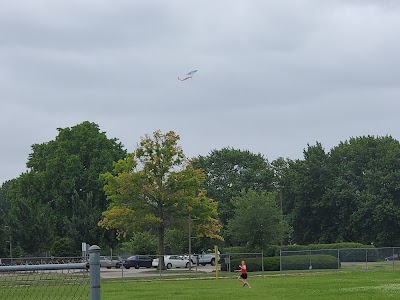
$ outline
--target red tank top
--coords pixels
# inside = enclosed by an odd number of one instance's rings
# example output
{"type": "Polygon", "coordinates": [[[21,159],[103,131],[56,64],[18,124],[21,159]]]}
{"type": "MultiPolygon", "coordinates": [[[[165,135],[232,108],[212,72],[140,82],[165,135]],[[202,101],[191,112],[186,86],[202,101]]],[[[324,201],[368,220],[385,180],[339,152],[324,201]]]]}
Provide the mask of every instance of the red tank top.
{"type": "Polygon", "coordinates": [[[246,267],[244,266],[241,267],[241,272],[242,274],[246,274],[247,272],[246,267]]]}

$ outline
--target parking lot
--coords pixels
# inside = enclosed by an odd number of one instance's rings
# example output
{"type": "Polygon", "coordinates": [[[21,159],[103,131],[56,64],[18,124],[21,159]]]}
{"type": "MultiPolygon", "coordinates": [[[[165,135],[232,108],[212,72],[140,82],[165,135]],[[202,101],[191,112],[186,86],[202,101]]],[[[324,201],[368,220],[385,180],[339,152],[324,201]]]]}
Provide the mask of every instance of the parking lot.
{"type": "MultiPolygon", "coordinates": [[[[138,269],[132,268],[129,269],[121,268],[118,269],[114,268],[109,269],[101,267],[101,278],[115,278],[132,277],[136,277],[155,276],[160,275],[162,276],[174,274],[186,273],[190,272],[188,268],[176,268],[164,270],[160,273],[158,269],[154,268],[142,268],[138,269]]],[[[191,273],[195,274],[197,272],[211,272],[215,271],[215,266],[208,265],[204,266],[192,266],[191,273]]]]}

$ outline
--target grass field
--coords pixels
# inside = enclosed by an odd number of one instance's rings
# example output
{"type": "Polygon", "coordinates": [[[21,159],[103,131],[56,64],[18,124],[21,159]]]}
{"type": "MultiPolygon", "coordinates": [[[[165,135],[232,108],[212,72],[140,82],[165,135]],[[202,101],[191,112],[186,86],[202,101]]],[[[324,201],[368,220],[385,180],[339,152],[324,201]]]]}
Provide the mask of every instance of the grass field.
{"type": "MultiPolygon", "coordinates": [[[[250,273],[249,282],[252,286],[251,289],[242,287],[241,283],[230,274],[228,278],[211,279],[207,277],[195,279],[173,278],[148,277],[144,278],[135,277],[131,278],[102,279],[101,286],[101,300],[110,300],[146,299],[151,300],[159,299],[168,300],[192,299],[196,300],[207,299],[229,300],[234,299],[294,299],[298,300],[307,299],[377,299],[400,299],[400,270],[380,269],[379,268],[366,270],[356,270],[352,266],[352,270],[328,271],[294,272],[282,274],[278,272],[261,275],[250,273]]],[[[7,292],[5,287],[0,287],[0,299],[12,300],[17,299],[88,299],[88,287],[80,296],[76,294],[77,286],[67,285],[47,287],[33,286],[29,287],[24,285],[19,287],[14,286],[7,292]]],[[[85,289],[86,284],[79,287],[85,289]]],[[[221,273],[221,277],[228,275],[221,273]]]]}
{"type": "Polygon", "coordinates": [[[251,276],[248,282],[252,285],[252,289],[244,288],[237,279],[199,280],[150,281],[146,282],[132,281],[119,282],[111,281],[103,281],[101,291],[102,299],[108,300],[143,299],[162,299],[169,300],[192,299],[196,300],[207,299],[229,300],[234,299],[358,299],[383,299],[400,299],[400,274],[396,271],[338,271],[334,272],[321,272],[285,275],[251,276]]]}

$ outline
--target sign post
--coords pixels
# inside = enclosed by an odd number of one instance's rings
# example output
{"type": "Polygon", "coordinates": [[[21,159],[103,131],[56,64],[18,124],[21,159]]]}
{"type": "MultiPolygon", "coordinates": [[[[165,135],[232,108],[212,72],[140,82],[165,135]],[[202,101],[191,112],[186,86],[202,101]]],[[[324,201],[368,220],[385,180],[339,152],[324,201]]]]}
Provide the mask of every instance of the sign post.
{"type": "Polygon", "coordinates": [[[218,280],[218,260],[219,262],[218,255],[218,247],[216,244],[214,248],[215,256],[215,260],[216,280],[218,280]]]}

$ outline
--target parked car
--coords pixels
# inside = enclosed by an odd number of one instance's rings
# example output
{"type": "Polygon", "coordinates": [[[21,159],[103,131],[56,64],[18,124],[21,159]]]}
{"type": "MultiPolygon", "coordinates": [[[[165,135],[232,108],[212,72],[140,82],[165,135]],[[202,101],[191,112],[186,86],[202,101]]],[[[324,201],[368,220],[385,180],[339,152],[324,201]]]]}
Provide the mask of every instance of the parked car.
{"type": "MultiPolygon", "coordinates": [[[[198,265],[200,264],[204,266],[207,264],[212,264],[210,265],[215,266],[215,252],[209,249],[207,251],[203,251],[199,254],[193,254],[191,257],[191,262],[198,265]]],[[[220,253],[218,250],[218,256],[217,258],[219,262],[220,260],[220,253]]]]}
{"type": "Polygon", "coordinates": [[[133,255],[135,256],[131,256],[123,260],[120,264],[121,265],[122,265],[127,269],[133,267],[137,269],[138,269],[141,267],[151,268],[153,259],[147,256],[139,255],[133,255]]]}
{"type": "MultiPolygon", "coordinates": [[[[167,269],[176,268],[188,268],[190,263],[188,258],[185,259],[183,256],[175,255],[167,255],[165,256],[164,257],[164,262],[167,269]]],[[[159,263],[159,259],[157,258],[153,260],[152,265],[154,267],[158,267],[159,263]]]]}
{"type": "Polygon", "coordinates": [[[105,267],[108,269],[113,268],[111,267],[120,268],[121,264],[121,261],[117,259],[111,258],[113,257],[104,256],[100,256],[100,267],[105,267]]]}
{"type": "Polygon", "coordinates": [[[385,258],[385,261],[388,261],[399,260],[400,258],[398,254],[395,254],[391,256],[385,258]]]}

